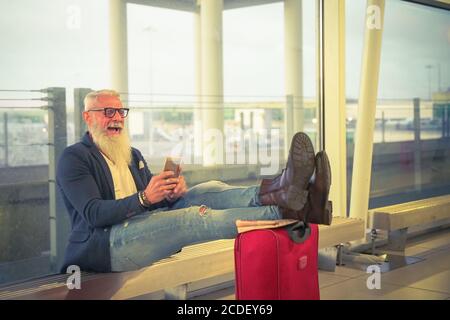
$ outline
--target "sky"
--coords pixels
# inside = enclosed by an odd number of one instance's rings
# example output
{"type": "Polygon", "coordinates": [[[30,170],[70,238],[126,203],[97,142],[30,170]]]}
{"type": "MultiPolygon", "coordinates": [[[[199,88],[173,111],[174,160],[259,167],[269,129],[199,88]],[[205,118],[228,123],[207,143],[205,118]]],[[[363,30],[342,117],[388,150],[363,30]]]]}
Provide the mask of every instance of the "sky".
{"type": "MultiPolygon", "coordinates": [[[[383,35],[378,96],[382,99],[429,98],[429,84],[432,91],[438,90],[438,68],[440,71],[441,91],[450,87],[450,12],[396,0],[386,0],[384,34],[383,35]],[[433,66],[429,70],[425,67],[429,65],[433,66]]],[[[359,85],[364,35],[363,31],[365,1],[356,0],[347,2],[346,11],[346,50],[346,59],[347,97],[359,97],[359,85]]]]}
{"type": "MultiPolygon", "coordinates": [[[[38,89],[50,86],[104,88],[110,86],[107,11],[108,0],[0,0],[0,89],[38,89]]],[[[397,0],[387,0],[380,75],[379,98],[409,99],[416,96],[426,98],[439,87],[439,77],[441,89],[450,88],[450,13],[441,10],[415,5],[397,0]]],[[[129,92],[150,92],[155,95],[152,99],[173,99],[178,95],[189,95],[178,99],[190,100],[195,93],[194,34],[194,22],[192,13],[134,5],[128,5],[129,92]]],[[[272,4],[225,11],[223,15],[223,34],[224,92],[226,96],[248,96],[255,100],[284,96],[284,64],[283,7],[281,2],[272,4]]],[[[358,98],[362,51],[364,36],[363,30],[366,0],[347,1],[346,12],[346,84],[347,98],[358,98]]],[[[315,6],[313,0],[305,0],[303,7],[303,39],[304,95],[310,97],[315,97],[315,35],[315,6]]]]}

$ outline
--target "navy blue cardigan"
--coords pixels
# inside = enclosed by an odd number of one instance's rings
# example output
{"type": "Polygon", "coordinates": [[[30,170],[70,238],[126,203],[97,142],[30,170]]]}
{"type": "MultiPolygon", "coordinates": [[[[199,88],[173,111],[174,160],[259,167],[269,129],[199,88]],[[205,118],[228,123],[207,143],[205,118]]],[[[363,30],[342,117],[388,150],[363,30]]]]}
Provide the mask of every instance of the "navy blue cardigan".
{"type": "MultiPolygon", "coordinates": [[[[80,142],[66,148],[60,158],[58,163],[56,180],[70,217],[71,231],[65,254],[64,261],[60,271],[64,273],[69,265],[78,265],[81,270],[100,272],[111,272],[111,267],[109,245],[110,230],[113,225],[118,224],[128,218],[146,211],[167,205],[166,201],[161,202],[148,209],[141,206],[137,193],[122,199],[115,200],[114,185],[109,167],[88,133],[86,133],[80,142]]],[[[132,148],[132,162],[129,167],[136,184],[137,190],[144,190],[151,179],[152,175],[141,153],[136,149],[132,148]]]]}

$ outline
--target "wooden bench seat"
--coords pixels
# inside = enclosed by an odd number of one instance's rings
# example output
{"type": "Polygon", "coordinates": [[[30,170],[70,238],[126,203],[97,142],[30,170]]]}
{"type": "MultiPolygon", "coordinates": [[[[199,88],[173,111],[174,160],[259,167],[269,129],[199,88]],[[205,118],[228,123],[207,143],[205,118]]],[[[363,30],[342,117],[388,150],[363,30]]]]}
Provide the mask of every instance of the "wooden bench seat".
{"type": "Polygon", "coordinates": [[[369,227],[374,229],[391,230],[395,230],[405,228],[411,226],[433,222],[442,219],[446,219],[450,218],[450,195],[441,196],[415,201],[378,208],[369,211],[369,227]]]}
{"type": "MultiPolygon", "coordinates": [[[[444,196],[434,197],[426,199],[399,204],[374,209],[369,211],[368,227],[372,229],[372,233],[376,235],[376,229],[384,230],[388,231],[388,243],[386,251],[397,255],[404,255],[406,243],[408,227],[423,225],[437,221],[450,218],[450,194],[444,196]]],[[[373,241],[376,240],[374,236],[373,241]]]]}
{"type": "MultiPolygon", "coordinates": [[[[187,287],[189,283],[223,275],[234,273],[234,239],[213,241],[185,247],[181,252],[141,270],[129,272],[117,273],[93,274],[81,273],[81,290],[69,290],[66,285],[66,280],[69,275],[56,275],[0,289],[0,299],[129,299],[157,291],[165,290],[167,298],[174,298],[185,299],[187,295],[187,287]]],[[[331,226],[320,226],[319,237],[319,248],[323,248],[337,245],[343,242],[359,239],[364,236],[364,222],[360,220],[335,217],[331,226]]]]}

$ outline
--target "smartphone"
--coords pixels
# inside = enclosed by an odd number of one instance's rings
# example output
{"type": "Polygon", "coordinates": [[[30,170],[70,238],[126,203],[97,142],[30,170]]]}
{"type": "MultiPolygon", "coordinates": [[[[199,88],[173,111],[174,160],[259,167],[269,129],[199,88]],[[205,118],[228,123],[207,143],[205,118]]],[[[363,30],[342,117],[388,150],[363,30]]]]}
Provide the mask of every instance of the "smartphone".
{"type": "Polygon", "coordinates": [[[182,159],[171,157],[167,157],[166,160],[163,171],[173,171],[174,173],[174,177],[178,177],[180,173],[180,160],[182,159]]]}

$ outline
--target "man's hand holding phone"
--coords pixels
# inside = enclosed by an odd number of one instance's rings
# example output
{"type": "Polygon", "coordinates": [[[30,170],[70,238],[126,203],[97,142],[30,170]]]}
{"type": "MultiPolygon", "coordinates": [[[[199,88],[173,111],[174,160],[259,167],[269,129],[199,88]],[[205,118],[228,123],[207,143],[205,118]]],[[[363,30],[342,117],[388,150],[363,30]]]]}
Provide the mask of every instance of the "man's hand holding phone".
{"type": "Polygon", "coordinates": [[[147,186],[145,190],[144,190],[146,197],[152,204],[157,203],[165,199],[169,195],[175,191],[172,191],[176,188],[179,183],[179,178],[173,176],[175,175],[173,171],[164,171],[158,175],[154,175],[147,186]]]}
{"type": "Polygon", "coordinates": [[[167,200],[172,201],[184,196],[186,194],[187,190],[187,185],[183,176],[180,175],[178,179],[178,182],[176,186],[169,194],[166,198],[167,200]]]}
{"type": "Polygon", "coordinates": [[[181,159],[179,158],[171,157],[167,157],[165,163],[163,171],[171,171],[174,173],[174,177],[178,177],[181,171],[181,165],[180,167],[181,159]]]}
{"type": "Polygon", "coordinates": [[[175,176],[178,180],[178,181],[175,187],[169,193],[165,198],[169,201],[173,201],[185,195],[187,191],[187,186],[185,180],[183,176],[181,176],[181,167],[180,162],[181,162],[179,158],[174,158],[168,157],[165,164],[164,169],[165,172],[174,172],[174,178],[175,176]]]}

